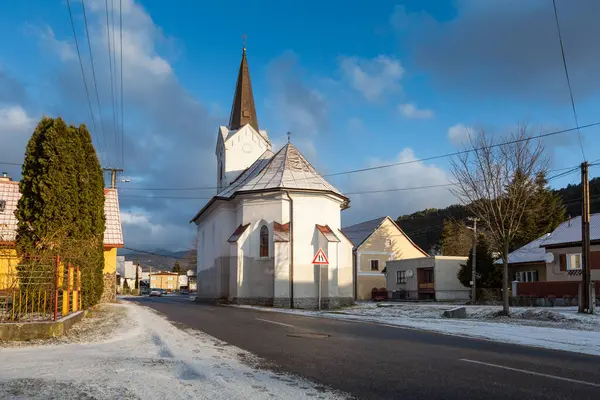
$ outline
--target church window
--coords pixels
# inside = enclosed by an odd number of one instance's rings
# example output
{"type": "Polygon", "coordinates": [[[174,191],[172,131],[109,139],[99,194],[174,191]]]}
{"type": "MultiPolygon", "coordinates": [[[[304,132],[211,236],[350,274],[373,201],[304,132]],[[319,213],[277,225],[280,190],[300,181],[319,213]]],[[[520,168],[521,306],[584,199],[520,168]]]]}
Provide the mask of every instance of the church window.
{"type": "Polygon", "coordinates": [[[219,180],[222,181],[223,177],[223,167],[222,162],[219,162],[219,180]]]}
{"type": "Polygon", "coordinates": [[[260,230],[260,257],[268,257],[269,255],[269,233],[268,229],[266,225],[263,225],[260,230]]]}

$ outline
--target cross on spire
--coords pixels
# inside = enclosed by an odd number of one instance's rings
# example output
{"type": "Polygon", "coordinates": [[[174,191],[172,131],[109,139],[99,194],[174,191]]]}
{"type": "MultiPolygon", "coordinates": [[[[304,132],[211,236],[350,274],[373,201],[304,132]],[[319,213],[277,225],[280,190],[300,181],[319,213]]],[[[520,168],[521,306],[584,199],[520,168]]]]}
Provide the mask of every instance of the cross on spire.
{"type": "Polygon", "coordinates": [[[291,136],[292,134],[289,130],[287,133],[287,138],[289,144],[291,141],[291,136]]]}

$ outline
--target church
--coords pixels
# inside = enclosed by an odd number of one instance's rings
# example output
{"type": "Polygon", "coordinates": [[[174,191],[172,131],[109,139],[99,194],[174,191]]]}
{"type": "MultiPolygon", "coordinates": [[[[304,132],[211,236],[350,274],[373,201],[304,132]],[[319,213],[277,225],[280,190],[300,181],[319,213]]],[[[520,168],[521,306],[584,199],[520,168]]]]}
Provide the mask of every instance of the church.
{"type": "Polygon", "coordinates": [[[197,301],[263,305],[291,308],[317,308],[320,302],[322,308],[335,308],[353,303],[352,243],[341,231],[341,211],[349,207],[349,199],[324,179],[290,141],[279,149],[274,149],[266,131],[259,128],[245,48],[244,47],[228,126],[219,127],[216,146],[217,172],[217,193],[191,220],[197,227],[197,301]],[[316,266],[311,263],[320,248],[325,254],[330,265],[316,266]]]}

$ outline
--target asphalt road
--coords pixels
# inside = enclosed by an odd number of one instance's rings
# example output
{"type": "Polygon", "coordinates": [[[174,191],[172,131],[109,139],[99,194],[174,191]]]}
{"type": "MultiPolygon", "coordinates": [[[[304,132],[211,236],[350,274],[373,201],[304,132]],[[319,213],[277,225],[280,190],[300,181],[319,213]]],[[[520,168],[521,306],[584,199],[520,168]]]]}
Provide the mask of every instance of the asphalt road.
{"type": "Polygon", "coordinates": [[[202,331],[212,336],[258,355],[272,363],[268,368],[300,375],[313,381],[345,392],[359,399],[590,399],[600,398],[600,357],[464,338],[410,329],[254,310],[231,307],[200,305],[183,296],[167,296],[160,298],[135,298],[137,302],[163,313],[171,320],[202,331]]]}

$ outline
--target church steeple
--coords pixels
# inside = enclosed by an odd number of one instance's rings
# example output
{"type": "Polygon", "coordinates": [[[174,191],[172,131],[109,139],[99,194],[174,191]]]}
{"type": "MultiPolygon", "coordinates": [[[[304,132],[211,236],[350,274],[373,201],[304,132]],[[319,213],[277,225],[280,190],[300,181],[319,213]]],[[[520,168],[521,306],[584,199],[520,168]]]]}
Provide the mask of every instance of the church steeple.
{"type": "Polygon", "coordinates": [[[248,64],[246,57],[246,47],[244,42],[241,62],[231,111],[229,125],[229,130],[236,130],[249,123],[258,133],[259,130],[250,77],[248,64]]]}

